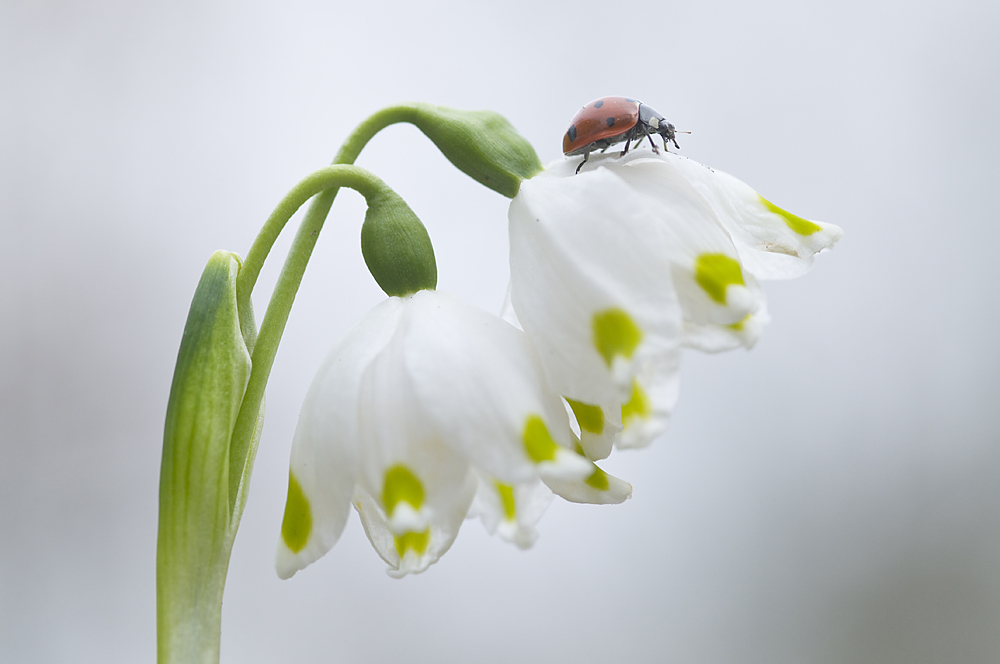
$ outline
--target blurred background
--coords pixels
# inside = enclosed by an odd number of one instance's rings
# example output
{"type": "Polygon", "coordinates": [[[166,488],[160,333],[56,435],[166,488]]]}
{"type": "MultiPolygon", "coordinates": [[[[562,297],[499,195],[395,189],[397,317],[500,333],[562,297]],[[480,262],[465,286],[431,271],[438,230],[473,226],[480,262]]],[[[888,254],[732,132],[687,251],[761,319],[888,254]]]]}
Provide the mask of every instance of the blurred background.
{"type": "MultiPolygon", "coordinates": [[[[382,297],[359,255],[362,197],[342,191],[309,267],[268,386],[266,421],[250,497],[232,559],[223,616],[222,662],[446,662],[923,663],[1000,661],[1000,361],[997,298],[1000,3],[983,1],[669,2],[636,6],[599,2],[315,2],[0,0],[0,662],[139,662],[155,660],[155,537],[162,424],[172,371],[191,295],[213,249],[245,252],[273,206],[305,174],[328,163],[346,134],[367,115],[391,103],[413,100],[500,111],[534,144],[544,163],[560,157],[561,136],[580,105],[603,95],[629,95],[651,104],[683,131],[681,154],[734,174],[795,214],[840,224],[847,236],[801,280],[765,284],[774,320],[753,352],[686,356],[680,402],[671,430],[647,450],[614,454],[605,467],[634,484],[634,499],[614,508],[552,503],[534,549],[523,553],[468,521],[452,550],[424,575],[391,580],[354,517],[332,553],[287,582],[278,581],[272,562],[286,491],[288,454],[300,403],[319,362],[339,335],[382,297]]],[[[414,127],[400,124],[378,135],[358,160],[400,192],[430,229],[438,257],[439,287],[491,311],[498,311],[507,285],[506,200],[458,173],[414,127]]],[[[259,321],[292,233],[277,244],[254,296],[259,321]]]]}

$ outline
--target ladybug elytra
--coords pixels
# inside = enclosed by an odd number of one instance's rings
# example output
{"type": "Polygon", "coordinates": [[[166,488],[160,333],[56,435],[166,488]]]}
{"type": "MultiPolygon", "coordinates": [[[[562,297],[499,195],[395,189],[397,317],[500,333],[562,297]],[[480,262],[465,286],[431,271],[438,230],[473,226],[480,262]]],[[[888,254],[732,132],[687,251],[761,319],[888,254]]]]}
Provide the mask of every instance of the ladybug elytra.
{"type": "Polygon", "coordinates": [[[657,134],[662,136],[665,151],[669,140],[679,149],[675,136],[675,127],[653,108],[635,99],[611,96],[598,99],[584,106],[573,118],[563,140],[563,151],[566,156],[585,155],[577,170],[577,174],[593,150],[604,150],[624,140],[626,144],[621,156],[626,154],[632,141],[640,143],[643,138],[648,138],[655,154],[659,152],[651,136],[657,134]]]}

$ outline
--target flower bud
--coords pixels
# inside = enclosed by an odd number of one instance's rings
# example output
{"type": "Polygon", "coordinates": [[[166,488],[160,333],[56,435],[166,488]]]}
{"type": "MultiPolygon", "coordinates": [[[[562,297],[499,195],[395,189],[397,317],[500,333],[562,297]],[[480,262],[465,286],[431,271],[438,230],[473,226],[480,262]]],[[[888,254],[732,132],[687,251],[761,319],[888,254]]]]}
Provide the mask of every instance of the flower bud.
{"type": "Polygon", "coordinates": [[[367,195],[368,208],[361,232],[362,252],[369,270],[384,292],[390,296],[402,296],[422,290],[433,290],[436,286],[437,273],[433,248],[425,227],[402,198],[383,184],[376,195],[367,195]]]}
{"type": "Polygon", "coordinates": [[[411,122],[430,138],[452,164],[480,183],[509,198],[517,194],[522,180],[531,178],[544,169],[530,143],[500,114],[490,111],[466,111],[427,104],[413,104],[411,122]]]}

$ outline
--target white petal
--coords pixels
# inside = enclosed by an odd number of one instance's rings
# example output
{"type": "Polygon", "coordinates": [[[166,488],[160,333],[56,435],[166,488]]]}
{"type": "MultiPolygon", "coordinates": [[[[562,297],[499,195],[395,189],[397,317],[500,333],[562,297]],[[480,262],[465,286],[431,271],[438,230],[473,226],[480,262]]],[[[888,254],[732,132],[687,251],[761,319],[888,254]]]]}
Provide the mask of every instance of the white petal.
{"type": "Polygon", "coordinates": [[[357,421],[358,393],[361,376],[367,366],[388,341],[400,316],[400,300],[393,298],[375,308],[347,332],[331,351],[315,376],[302,407],[292,446],[290,465],[289,500],[276,555],[276,568],[280,578],[288,578],[326,553],[337,541],[345,524],[358,470],[357,459],[358,440],[357,421]]]}
{"type": "Polygon", "coordinates": [[[506,485],[487,475],[478,473],[479,487],[469,516],[480,516],[485,528],[491,534],[497,534],[506,541],[511,542],[523,549],[529,548],[538,537],[536,525],[551,501],[553,495],[546,485],[539,480],[511,485],[506,485]]]}
{"type": "Polygon", "coordinates": [[[630,498],[632,494],[632,488],[630,484],[605,472],[593,463],[590,462],[590,471],[583,479],[575,479],[542,477],[546,484],[555,493],[564,499],[570,502],[592,504],[618,504],[630,498]]]}
{"type": "Polygon", "coordinates": [[[743,320],[731,325],[709,324],[700,325],[685,321],[685,329],[684,346],[705,352],[714,353],[732,350],[741,347],[749,349],[753,347],[759,339],[766,324],[771,321],[766,306],[766,301],[762,299],[760,308],[757,312],[743,320]]]}
{"type": "Polygon", "coordinates": [[[579,438],[580,450],[588,459],[594,461],[606,458],[610,455],[617,436],[622,431],[621,412],[621,404],[617,401],[609,402],[598,405],[588,404],[574,400],[567,400],[567,406],[573,414],[577,427],[574,431],[579,438]]]}
{"type": "Polygon", "coordinates": [[[377,552],[389,566],[387,572],[391,577],[399,578],[408,574],[422,572],[444,555],[454,542],[471,504],[476,488],[474,477],[470,472],[461,484],[435,496],[429,496],[429,501],[435,502],[434,508],[429,510],[425,549],[419,552],[408,545],[407,537],[424,535],[420,533],[394,533],[381,502],[359,487],[354,497],[354,506],[360,517],[366,534],[377,552]],[[441,495],[452,499],[444,501],[440,500],[441,495]]]}
{"type": "MultiPolygon", "coordinates": [[[[421,409],[444,441],[486,473],[510,485],[535,479],[536,465],[526,447],[526,425],[537,417],[557,446],[568,449],[572,443],[568,422],[560,400],[546,386],[540,363],[525,334],[497,317],[463,303],[456,298],[442,293],[423,291],[413,296],[413,308],[408,327],[406,361],[421,409]]],[[[564,463],[563,454],[559,453],[553,462],[564,463]]]]}
{"type": "Polygon", "coordinates": [[[505,295],[504,301],[501,308],[500,315],[501,319],[502,319],[519,330],[523,330],[522,326],[521,326],[513,307],[511,299],[511,288],[509,282],[505,295]]]}
{"type": "Polygon", "coordinates": [[[359,488],[355,493],[353,503],[362,523],[365,532],[373,547],[382,559],[394,570],[399,570],[400,560],[395,544],[395,535],[389,527],[385,513],[376,500],[367,492],[359,488]]]}
{"type": "Polygon", "coordinates": [[[744,266],[759,278],[768,279],[799,277],[808,270],[816,253],[831,248],[843,236],[843,231],[836,225],[806,220],[784,211],[763,198],[750,187],[735,177],[674,154],[668,154],[663,157],[677,168],[707,200],[735,241],[744,266]]]}
{"type": "Polygon", "coordinates": [[[621,160],[614,171],[639,193],[651,199],[666,238],[666,248],[672,265],[674,286],[679,296],[685,320],[700,323],[732,324],[755,312],[759,305],[760,291],[752,289],[751,276],[743,274],[739,261],[739,255],[728,233],[719,223],[715,213],[702,196],[666,158],[637,156],[621,160]]]}
{"type": "Polygon", "coordinates": [[[643,367],[643,371],[635,378],[629,400],[621,406],[622,420],[624,428],[615,443],[618,448],[623,449],[644,447],[657,437],[666,431],[670,416],[679,396],[680,364],[680,354],[677,353],[661,357],[656,363],[650,363],[643,367]]]}
{"type": "Polygon", "coordinates": [[[390,575],[402,575],[423,571],[452,545],[476,491],[469,461],[446,443],[417,401],[415,389],[417,384],[435,377],[411,374],[406,364],[407,342],[413,318],[415,304],[412,297],[403,299],[403,312],[392,339],[372,361],[362,375],[359,391],[358,423],[360,446],[359,455],[361,468],[359,496],[370,498],[377,509],[360,509],[371,541],[391,566],[390,575]],[[388,548],[390,542],[396,558],[388,548]]]}
{"type": "Polygon", "coordinates": [[[525,182],[510,208],[512,302],[517,316],[538,351],[550,385],[563,396],[594,405],[627,399],[632,378],[646,358],[673,352],[679,343],[681,328],[680,308],[670,278],[670,262],[665,250],[666,239],[653,209],[625,183],[605,168],[569,178],[541,177],[525,182]],[[613,363],[603,356],[595,339],[596,317],[607,312],[623,315],[641,333],[641,342],[626,356],[617,354],[613,363]]]}

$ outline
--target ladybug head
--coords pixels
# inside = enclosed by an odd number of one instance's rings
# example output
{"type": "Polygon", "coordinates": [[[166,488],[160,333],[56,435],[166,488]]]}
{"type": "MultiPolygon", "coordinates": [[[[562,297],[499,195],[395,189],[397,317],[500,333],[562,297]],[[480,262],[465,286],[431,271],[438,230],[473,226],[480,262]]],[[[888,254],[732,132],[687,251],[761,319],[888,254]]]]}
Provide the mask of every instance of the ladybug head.
{"type": "Polygon", "coordinates": [[[680,149],[676,139],[676,131],[674,125],[670,123],[662,122],[656,131],[663,138],[665,150],[667,147],[667,142],[671,140],[677,149],[680,149]]]}
{"type": "Polygon", "coordinates": [[[669,141],[673,142],[676,148],[680,149],[676,141],[675,132],[675,127],[664,118],[661,114],[651,107],[646,104],[640,104],[639,111],[639,121],[646,127],[646,132],[650,134],[658,134],[663,138],[665,150],[669,141]]]}

